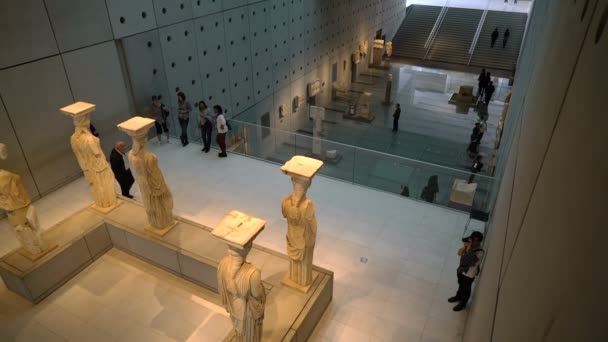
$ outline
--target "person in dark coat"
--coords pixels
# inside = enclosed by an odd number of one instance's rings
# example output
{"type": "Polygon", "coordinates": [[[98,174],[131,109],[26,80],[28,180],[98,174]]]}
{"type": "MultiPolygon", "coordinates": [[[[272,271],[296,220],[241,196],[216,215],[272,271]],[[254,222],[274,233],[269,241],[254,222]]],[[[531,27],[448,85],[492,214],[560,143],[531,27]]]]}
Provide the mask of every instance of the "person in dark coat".
{"type": "Polygon", "coordinates": [[[487,88],[486,86],[485,95],[485,101],[486,105],[489,105],[489,101],[490,102],[494,92],[495,92],[495,88],[492,81],[489,81],[487,88]]]}
{"type": "Polygon", "coordinates": [[[432,203],[435,201],[436,195],[437,194],[439,190],[438,185],[438,176],[434,175],[429,177],[427,184],[422,191],[421,195],[420,197],[427,202],[432,203]]]}
{"type": "Polygon", "coordinates": [[[478,78],[478,92],[477,94],[478,98],[482,96],[485,89],[487,85],[486,70],[487,69],[483,68],[478,78]]]}
{"type": "Polygon", "coordinates": [[[134,198],[130,194],[130,190],[134,182],[134,178],[130,169],[128,159],[126,155],[126,145],[123,141],[116,142],[115,148],[111,151],[110,158],[110,162],[113,173],[121,188],[122,195],[128,198],[134,198]]]}
{"type": "Polygon", "coordinates": [[[497,39],[498,39],[499,35],[499,33],[498,28],[495,28],[491,35],[491,48],[493,48],[497,39]]]}
{"type": "Polygon", "coordinates": [[[508,28],[507,28],[503,35],[503,48],[505,48],[509,38],[510,34],[510,32],[508,28]]]}
{"type": "Polygon", "coordinates": [[[482,158],[481,156],[477,156],[471,168],[471,174],[468,182],[470,185],[473,181],[476,173],[479,173],[482,169],[483,167],[482,158]]]}
{"type": "Polygon", "coordinates": [[[396,109],[393,115],[393,130],[394,132],[398,131],[398,123],[401,113],[401,111],[400,104],[396,104],[396,109]]]}

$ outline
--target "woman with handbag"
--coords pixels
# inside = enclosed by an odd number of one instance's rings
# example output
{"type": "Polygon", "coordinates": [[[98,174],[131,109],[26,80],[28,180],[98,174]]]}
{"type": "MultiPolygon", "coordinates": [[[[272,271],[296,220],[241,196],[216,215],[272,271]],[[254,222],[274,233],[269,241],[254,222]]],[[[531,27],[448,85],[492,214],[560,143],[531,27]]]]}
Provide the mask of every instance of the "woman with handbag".
{"type": "Polygon", "coordinates": [[[223,158],[227,157],[226,148],[226,134],[228,131],[228,126],[222,109],[218,104],[213,107],[214,112],[217,116],[216,123],[217,129],[216,141],[222,151],[218,155],[218,157],[223,158]]]}

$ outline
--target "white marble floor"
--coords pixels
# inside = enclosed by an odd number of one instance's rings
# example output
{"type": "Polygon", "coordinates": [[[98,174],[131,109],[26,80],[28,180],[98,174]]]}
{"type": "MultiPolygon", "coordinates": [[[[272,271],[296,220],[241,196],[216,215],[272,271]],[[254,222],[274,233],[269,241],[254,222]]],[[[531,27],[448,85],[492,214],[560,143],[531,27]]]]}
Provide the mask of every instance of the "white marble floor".
{"type": "MultiPolygon", "coordinates": [[[[458,260],[455,254],[468,222],[466,214],[322,177],[316,177],[308,194],[317,204],[319,233],[314,263],[335,272],[334,299],[315,331],[313,341],[459,341],[467,312],[454,313],[446,300],[456,289],[455,271],[458,260]]],[[[280,213],[280,201],[291,189],[289,178],[280,172],[279,166],[232,154],[227,159],[218,159],[214,150],[208,154],[201,154],[199,145],[193,144],[183,149],[176,141],[159,146],[153,141],[150,148],[159,155],[159,162],[175,198],[175,213],[208,226],[214,226],[229,210],[237,209],[269,221],[267,227],[256,241],[260,245],[279,251],[285,251],[286,224],[280,213]]],[[[80,179],[37,202],[41,221],[46,229],[91,201],[86,184],[80,179]]],[[[8,230],[8,223],[4,219],[0,224],[0,255],[18,245],[8,230]]],[[[177,341],[186,340],[184,331],[190,331],[192,326],[184,327],[184,322],[175,320],[166,322],[155,320],[156,324],[176,325],[170,338],[177,341]]],[[[123,310],[127,304],[115,300],[114,304],[123,310]]],[[[4,309],[0,307],[0,317],[9,321],[4,309]]],[[[145,277],[146,271],[136,271],[134,277],[145,277]]],[[[160,282],[166,276],[155,272],[160,282]]],[[[23,319],[32,319],[27,312],[23,319]]],[[[138,191],[134,188],[133,194],[138,198],[138,191]]],[[[40,311],[39,305],[30,311],[40,311]]],[[[128,261],[120,267],[129,267],[128,261]]]]}

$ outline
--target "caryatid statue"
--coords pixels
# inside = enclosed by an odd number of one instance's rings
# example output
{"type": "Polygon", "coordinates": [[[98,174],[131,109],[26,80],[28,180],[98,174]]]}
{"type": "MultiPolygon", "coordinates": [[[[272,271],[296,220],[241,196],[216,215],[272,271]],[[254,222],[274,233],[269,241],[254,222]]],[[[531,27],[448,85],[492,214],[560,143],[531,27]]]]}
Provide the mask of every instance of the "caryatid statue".
{"type": "Polygon", "coordinates": [[[282,214],[287,220],[288,227],[287,234],[287,252],[290,262],[288,274],[283,280],[283,284],[297,289],[306,293],[310,288],[314,279],[312,270],[314,249],[316,240],[317,226],[314,202],[305,196],[315,174],[319,171],[323,164],[321,160],[300,156],[295,156],[281,167],[282,172],[292,177],[293,193],[284,198],[281,206],[282,214]]]}
{"type": "Polygon", "coordinates": [[[101,148],[99,139],[90,132],[90,114],[96,109],[96,105],[84,102],[78,102],[60,109],[63,113],[72,117],[75,128],[75,130],[70,140],[72,149],[90,187],[94,200],[94,208],[103,212],[108,212],[116,207],[119,203],[116,195],[114,175],[101,148]]]}
{"type": "Polygon", "coordinates": [[[147,230],[160,235],[164,235],[177,224],[172,214],[173,204],[173,199],[172,194],[166,183],[162,172],[158,165],[158,159],[156,155],[146,149],[149,129],[154,125],[155,120],[147,118],[136,116],[118,125],[118,128],[129,135],[133,140],[133,145],[128,157],[130,165],[135,172],[135,179],[139,187],[150,227],[146,227],[147,230]]]}
{"type": "Polygon", "coordinates": [[[252,247],[254,238],[264,229],[266,222],[238,211],[231,211],[218,225],[212,232],[213,235],[229,245],[228,255],[221,260],[217,272],[219,292],[223,307],[229,312],[233,325],[236,342],[260,342],[263,334],[263,323],[266,298],[266,294],[261,278],[261,272],[253,265],[245,260],[252,247]]]}
{"type": "MultiPolygon", "coordinates": [[[[49,251],[48,245],[41,236],[41,230],[35,209],[31,203],[31,199],[24,187],[20,176],[5,170],[0,169],[0,208],[7,212],[8,219],[14,229],[16,235],[23,248],[21,253],[32,260],[38,259],[49,251]]],[[[0,143],[0,159],[4,160],[8,158],[8,152],[6,146],[0,143]]]]}

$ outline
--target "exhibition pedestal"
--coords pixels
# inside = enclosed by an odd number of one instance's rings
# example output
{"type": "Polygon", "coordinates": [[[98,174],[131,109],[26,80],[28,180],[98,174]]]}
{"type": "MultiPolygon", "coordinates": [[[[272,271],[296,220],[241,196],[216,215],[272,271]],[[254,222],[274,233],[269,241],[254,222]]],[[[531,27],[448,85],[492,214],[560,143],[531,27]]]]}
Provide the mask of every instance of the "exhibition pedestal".
{"type": "MultiPolygon", "coordinates": [[[[114,247],[136,256],[165,270],[213,291],[217,298],[209,298],[213,303],[218,301],[217,266],[227,251],[227,246],[211,235],[211,229],[181,218],[176,218],[176,225],[163,236],[148,232],[146,228],[148,224],[144,208],[139,204],[125,200],[123,204],[105,215],[89,207],[80,211],[53,227],[44,234],[45,240],[54,242],[59,246],[34,262],[21,255],[17,249],[0,259],[0,274],[9,289],[34,303],[38,303],[110,249],[114,247]]],[[[255,245],[247,258],[261,270],[262,280],[267,292],[263,341],[306,341],[332,299],[333,291],[333,272],[314,266],[314,271],[317,275],[307,294],[284,286],[281,282],[289,267],[289,260],[286,256],[255,245]]]]}

